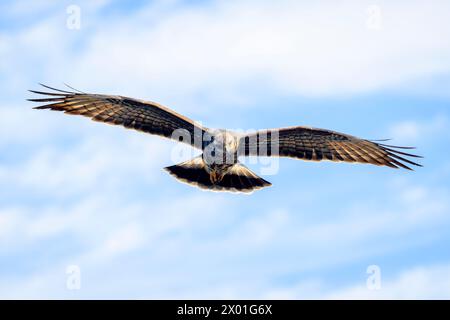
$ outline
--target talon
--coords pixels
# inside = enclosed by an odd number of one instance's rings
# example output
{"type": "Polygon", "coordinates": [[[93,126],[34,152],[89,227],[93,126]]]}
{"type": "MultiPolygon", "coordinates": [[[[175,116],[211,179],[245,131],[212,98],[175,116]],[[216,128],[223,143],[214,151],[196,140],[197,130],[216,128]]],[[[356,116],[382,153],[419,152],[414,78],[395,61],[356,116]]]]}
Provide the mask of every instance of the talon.
{"type": "Polygon", "coordinates": [[[217,175],[216,171],[212,171],[210,174],[210,179],[211,183],[215,184],[217,181],[217,175]]]}

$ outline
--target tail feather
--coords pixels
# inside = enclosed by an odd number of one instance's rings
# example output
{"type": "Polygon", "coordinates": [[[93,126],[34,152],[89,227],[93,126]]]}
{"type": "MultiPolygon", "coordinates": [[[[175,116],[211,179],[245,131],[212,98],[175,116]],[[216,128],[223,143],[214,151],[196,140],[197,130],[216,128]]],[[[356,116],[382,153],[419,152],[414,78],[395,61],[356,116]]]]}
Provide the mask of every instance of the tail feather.
{"type": "Polygon", "coordinates": [[[237,192],[250,193],[258,189],[270,186],[272,184],[258,176],[246,167],[244,165],[238,164],[234,165],[229,172],[225,175],[221,181],[214,183],[211,182],[209,174],[203,161],[202,157],[198,157],[191,160],[172,166],[163,168],[180,181],[204,189],[214,191],[222,191],[237,192]]]}

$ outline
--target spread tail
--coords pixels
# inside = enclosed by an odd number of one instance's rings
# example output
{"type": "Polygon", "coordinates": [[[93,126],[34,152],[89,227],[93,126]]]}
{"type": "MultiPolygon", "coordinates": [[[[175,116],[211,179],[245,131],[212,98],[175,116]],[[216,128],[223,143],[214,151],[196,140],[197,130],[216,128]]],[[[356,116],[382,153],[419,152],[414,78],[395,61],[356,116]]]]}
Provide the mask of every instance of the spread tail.
{"type": "Polygon", "coordinates": [[[163,168],[173,176],[182,182],[212,191],[222,191],[237,192],[250,193],[256,190],[266,187],[271,186],[271,183],[258,176],[242,164],[235,164],[225,176],[219,181],[215,183],[211,182],[210,176],[206,169],[204,162],[201,156],[174,166],[163,168]]]}

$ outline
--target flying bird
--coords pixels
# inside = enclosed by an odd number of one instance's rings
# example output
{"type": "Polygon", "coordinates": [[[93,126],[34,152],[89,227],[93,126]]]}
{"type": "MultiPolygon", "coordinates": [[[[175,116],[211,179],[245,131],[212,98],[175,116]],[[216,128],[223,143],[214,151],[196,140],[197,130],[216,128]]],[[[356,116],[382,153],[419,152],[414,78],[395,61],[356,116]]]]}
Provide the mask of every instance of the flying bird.
{"type": "Polygon", "coordinates": [[[311,161],[320,161],[325,160],[339,162],[360,163],[412,170],[410,166],[422,166],[410,159],[422,157],[408,153],[404,149],[415,149],[410,147],[402,147],[383,144],[384,140],[368,140],[345,134],[328,130],[301,126],[262,130],[250,133],[238,133],[222,129],[216,130],[205,127],[182,115],[158,103],[115,95],[93,94],[85,93],[72,88],[74,92],[57,89],[41,84],[50,91],[42,91],[28,90],[33,93],[47,96],[43,98],[27,99],[32,102],[47,103],[33,109],[48,109],[88,117],[95,121],[122,126],[186,143],[203,151],[202,155],[188,161],[164,168],[172,175],[180,181],[205,189],[216,191],[225,191],[249,193],[255,190],[270,186],[271,183],[260,177],[238,161],[239,156],[279,156],[311,161]]]}

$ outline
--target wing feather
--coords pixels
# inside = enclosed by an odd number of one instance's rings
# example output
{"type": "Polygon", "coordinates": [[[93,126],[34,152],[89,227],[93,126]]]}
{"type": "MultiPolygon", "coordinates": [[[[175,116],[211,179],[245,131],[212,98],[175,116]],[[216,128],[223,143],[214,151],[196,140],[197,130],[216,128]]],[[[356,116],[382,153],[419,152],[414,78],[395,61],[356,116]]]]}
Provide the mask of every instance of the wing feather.
{"type": "Polygon", "coordinates": [[[397,150],[414,149],[410,147],[403,147],[387,145],[328,130],[305,127],[300,127],[263,130],[242,136],[240,140],[239,151],[239,155],[250,156],[276,156],[289,157],[306,160],[317,161],[325,160],[338,162],[365,163],[380,166],[387,166],[393,168],[401,168],[412,170],[410,166],[422,166],[419,164],[407,158],[422,158],[420,156],[397,150]],[[260,150],[271,150],[266,154],[261,154],[260,150]]]}
{"type": "Polygon", "coordinates": [[[47,103],[36,107],[33,109],[48,109],[58,111],[62,111],[69,114],[86,116],[96,121],[117,125],[121,125],[127,128],[133,129],[169,138],[173,138],[173,134],[175,130],[182,129],[186,130],[190,135],[190,141],[183,141],[189,143],[194,146],[202,147],[203,134],[209,130],[189,119],[157,103],[120,96],[96,94],[89,94],[81,92],[73,92],[57,89],[41,84],[44,87],[53,91],[49,92],[34,90],[28,90],[32,93],[47,96],[43,98],[28,99],[29,101],[41,103],[47,103]],[[194,145],[196,141],[201,142],[194,145]]]}

